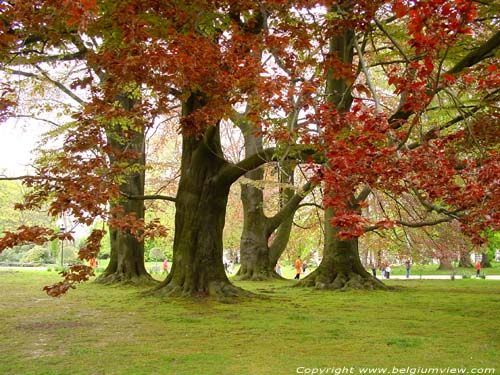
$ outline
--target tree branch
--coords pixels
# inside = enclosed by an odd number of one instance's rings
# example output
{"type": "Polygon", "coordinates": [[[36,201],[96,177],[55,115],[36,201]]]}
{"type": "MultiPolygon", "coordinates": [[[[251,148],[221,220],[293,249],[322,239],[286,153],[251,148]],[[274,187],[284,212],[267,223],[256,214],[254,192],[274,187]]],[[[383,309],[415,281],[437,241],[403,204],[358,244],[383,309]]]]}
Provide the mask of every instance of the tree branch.
{"type": "MultiPolygon", "coordinates": [[[[219,179],[228,183],[233,183],[244,174],[269,162],[280,160],[277,148],[271,147],[256,153],[235,164],[233,163],[229,163],[223,168],[219,174],[219,179]]],[[[318,153],[316,149],[309,145],[295,145],[291,147],[286,159],[290,159],[304,161],[304,162],[311,159],[318,163],[324,163],[324,156],[318,153]]]]}
{"type": "MultiPolygon", "coordinates": [[[[439,224],[453,221],[455,219],[451,217],[445,217],[437,219],[425,221],[415,222],[408,222],[399,220],[395,220],[394,222],[402,226],[414,228],[420,228],[428,226],[434,226],[439,224]]],[[[364,228],[364,232],[368,232],[383,228],[379,225],[373,225],[375,226],[371,226],[364,228]]]]}
{"type": "Polygon", "coordinates": [[[314,185],[310,180],[307,183],[303,185],[299,191],[291,198],[283,208],[266,222],[266,231],[269,236],[283,221],[285,219],[290,216],[295,212],[298,207],[300,203],[314,187],[314,185]]]}
{"type": "Polygon", "coordinates": [[[125,193],[121,192],[120,194],[128,199],[133,200],[164,200],[174,202],[176,202],[176,198],[168,196],[160,195],[161,194],[145,195],[129,195],[125,193]]]}
{"type": "MultiPolygon", "coordinates": [[[[452,68],[444,73],[452,75],[457,74],[489,57],[493,56],[494,52],[500,45],[500,31],[495,34],[487,41],[472,51],[463,58],[452,68]]],[[[407,120],[414,112],[412,111],[403,111],[401,105],[397,111],[389,118],[389,122],[394,128],[398,128],[401,124],[401,121],[407,120]]],[[[435,94],[443,88],[439,88],[433,93],[435,94]]]]}

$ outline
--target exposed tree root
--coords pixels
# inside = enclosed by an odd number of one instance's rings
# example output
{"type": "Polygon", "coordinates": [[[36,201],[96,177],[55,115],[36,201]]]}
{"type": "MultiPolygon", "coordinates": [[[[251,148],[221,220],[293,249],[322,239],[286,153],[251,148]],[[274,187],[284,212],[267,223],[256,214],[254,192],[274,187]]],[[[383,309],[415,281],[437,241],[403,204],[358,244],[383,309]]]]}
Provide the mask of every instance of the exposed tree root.
{"type": "Polygon", "coordinates": [[[367,274],[367,276],[352,272],[347,273],[337,272],[324,273],[314,272],[297,284],[297,285],[303,287],[313,287],[317,289],[330,290],[336,290],[345,291],[354,289],[361,290],[387,290],[391,289],[379,280],[367,274]]]}
{"type": "Polygon", "coordinates": [[[173,298],[186,298],[213,299],[223,303],[235,303],[241,300],[255,296],[255,294],[235,286],[230,283],[222,281],[216,281],[210,282],[205,288],[194,288],[186,284],[182,285],[171,280],[168,284],[163,284],[146,293],[149,295],[173,298]]]}
{"type": "Polygon", "coordinates": [[[268,281],[277,279],[281,279],[283,278],[274,271],[264,270],[252,270],[248,269],[242,272],[241,268],[235,276],[235,280],[248,281],[268,281]]]}
{"type": "Polygon", "coordinates": [[[138,274],[125,273],[115,272],[113,273],[105,273],[98,276],[95,282],[103,285],[120,284],[138,286],[152,286],[157,285],[160,281],[155,280],[152,276],[146,273],[147,274],[136,275],[138,274]]]}

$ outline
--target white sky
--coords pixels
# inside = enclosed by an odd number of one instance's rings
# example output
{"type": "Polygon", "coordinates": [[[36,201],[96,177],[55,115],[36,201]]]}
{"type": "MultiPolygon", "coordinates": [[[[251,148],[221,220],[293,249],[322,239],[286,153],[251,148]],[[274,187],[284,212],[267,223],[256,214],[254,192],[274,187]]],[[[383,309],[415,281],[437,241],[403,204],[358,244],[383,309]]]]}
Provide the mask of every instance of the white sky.
{"type": "Polygon", "coordinates": [[[29,165],[33,158],[33,153],[32,151],[35,147],[41,133],[45,130],[37,123],[28,124],[24,121],[9,120],[5,123],[0,123],[0,174],[4,174],[8,176],[22,175],[29,171],[29,165]]]}

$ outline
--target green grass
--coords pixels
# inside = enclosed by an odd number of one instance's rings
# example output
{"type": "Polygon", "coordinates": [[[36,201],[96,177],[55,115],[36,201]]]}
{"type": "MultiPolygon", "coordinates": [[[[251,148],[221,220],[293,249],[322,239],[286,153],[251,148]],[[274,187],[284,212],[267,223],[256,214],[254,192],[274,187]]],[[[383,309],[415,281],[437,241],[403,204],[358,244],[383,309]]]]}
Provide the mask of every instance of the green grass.
{"type": "Polygon", "coordinates": [[[0,271],[0,374],[40,375],[69,374],[187,374],[191,375],[232,374],[297,374],[297,367],[354,367],[357,374],[360,367],[426,367],[495,368],[498,375],[500,352],[500,325],[497,320],[500,304],[500,282],[484,280],[433,281],[423,280],[388,281],[389,285],[402,286],[398,290],[387,292],[325,292],[292,288],[294,281],[278,281],[266,283],[241,282],[237,285],[266,297],[244,301],[238,304],[162,299],[155,297],[143,297],[137,289],[87,283],[60,299],[47,298],[41,290],[42,286],[57,280],[56,273],[41,271],[0,271]]]}
{"type": "MultiPolygon", "coordinates": [[[[448,270],[438,270],[438,265],[434,264],[427,265],[413,265],[411,268],[411,275],[415,276],[424,275],[450,275],[452,271],[448,270]]],[[[487,275],[500,275],[500,262],[492,262],[492,268],[483,268],[481,271],[482,274],[487,275]]],[[[458,267],[454,270],[456,275],[466,275],[470,276],[475,275],[476,272],[474,268],[466,268],[458,267]]],[[[391,272],[392,275],[405,275],[406,271],[404,266],[393,266],[391,272]]],[[[378,269],[376,273],[381,273],[378,269]]]]}

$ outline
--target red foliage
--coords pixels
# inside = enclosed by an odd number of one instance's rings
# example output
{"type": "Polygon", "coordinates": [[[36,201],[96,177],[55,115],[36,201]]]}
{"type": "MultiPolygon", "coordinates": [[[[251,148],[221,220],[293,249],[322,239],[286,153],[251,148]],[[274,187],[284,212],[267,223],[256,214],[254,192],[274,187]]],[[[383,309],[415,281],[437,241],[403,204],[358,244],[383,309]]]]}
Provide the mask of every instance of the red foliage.
{"type": "MultiPolygon", "coordinates": [[[[1,3],[0,45],[1,61],[7,61],[11,54],[32,57],[72,45],[88,72],[73,83],[73,88],[87,88],[92,97],[79,112],[73,114],[75,123],[65,131],[62,151],[40,166],[36,177],[25,180],[33,190],[20,208],[38,207],[49,201],[49,215],[67,213],[82,223],[91,224],[97,217],[108,221],[113,228],[128,232],[141,239],[165,234],[166,230],[157,220],[147,223],[133,214],[111,209],[109,203],[128,199],[119,188],[123,179],[141,168],[141,152],[130,147],[136,135],[152,126],[157,116],[178,116],[178,105],[190,106],[190,114],[182,113],[178,129],[185,134],[200,136],[222,119],[230,117],[236,104],[252,104],[249,116],[273,142],[289,146],[296,142],[314,144],[328,160],[320,169],[325,191],[324,204],[336,212],[331,224],[340,227],[341,238],[361,236],[368,224],[388,229],[395,224],[390,218],[372,223],[360,214],[365,203],[353,199],[360,188],[367,186],[397,194],[417,192],[423,200],[438,204],[460,216],[465,229],[478,237],[483,228],[499,226],[499,161],[497,136],[498,118],[493,110],[484,122],[480,117],[469,128],[442,128],[426,119],[425,112],[442,89],[473,90],[487,97],[500,82],[500,72],[495,63],[478,64],[451,74],[445,71],[446,52],[471,31],[479,3],[468,0],[408,0],[341,2],[333,1],[201,1],[179,2],[143,1],[104,2],[97,0],[47,0],[16,2],[16,7],[1,3]],[[403,62],[388,62],[386,87],[392,86],[401,100],[399,109],[389,102],[382,103],[387,112],[374,108],[370,100],[376,93],[361,79],[359,60],[351,43],[345,53],[333,53],[331,46],[354,35],[373,33],[373,19],[391,10],[399,23],[408,28],[407,40],[400,40],[403,62]],[[325,81],[338,84],[337,91],[325,92],[325,81]],[[301,119],[292,125],[282,117],[295,115],[301,119]],[[128,100],[128,106],[116,105],[119,97],[128,100]],[[334,107],[332,96],[338,97],[343,106],[334,107]],[[480,151],[472,151],[465,146],[479,144],[480,151]],[[140,88],[153,95],[135,95],[140,88]],[[90,41],[97,41],[101,46],[92,50],[90,41]],[[352,93],[361,96],[350,103],[352,93]]],[[[45,241],[56,234],[37,228],[25,228],[16,233],[5,233],[0,246],[13,246],[24,241],[45,241]]],[[[65,280],[46,289],[49,294],[56,295],[87,279],[90,271],[84,266],[63,274],[65,280]]],[[[95,231],[80,254],[83,260],[95,256],[103,233],[95,231]]],[[[0,116],[12,104],[0,99],[0,116]]],[[[383,40],[378,33],[372,40],[383,40]]],[[[387,41],[390,50],[398,50],[387,41]]]]}

